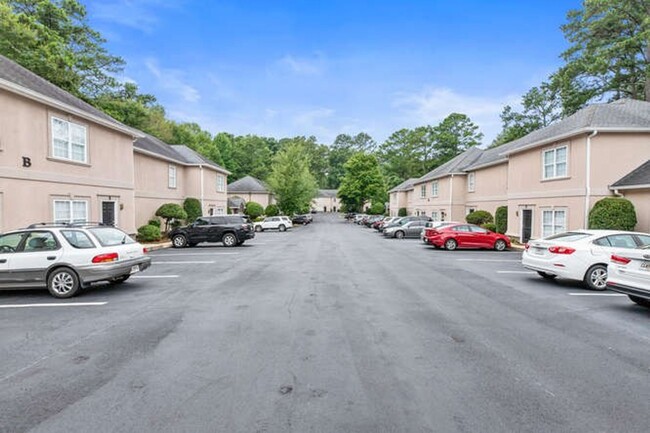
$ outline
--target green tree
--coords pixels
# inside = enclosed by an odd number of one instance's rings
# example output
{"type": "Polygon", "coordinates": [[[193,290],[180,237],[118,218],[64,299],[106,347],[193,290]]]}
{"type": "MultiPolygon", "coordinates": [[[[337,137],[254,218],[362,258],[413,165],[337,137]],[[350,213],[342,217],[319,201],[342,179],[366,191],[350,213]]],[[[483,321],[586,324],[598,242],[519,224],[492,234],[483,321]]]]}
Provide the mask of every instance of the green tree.
{"type": "Polygon", "coordinates": [[[443,164],[473,146],[479,145],[483,137],[477,125],[473,123],[467,115],[458,113],[452,113],[432,129],[431,133],[434,141],[437,160],[437,165],[443,164]]]}
{"type": "Polygon", "coordinates": [[[274,139],[252,135],[235,137],[230,155],[231,159],[237,162],[231,167],[226,167],[233,173],[232,180],[236,180],[248,175],[250,175],[259,179],[266,180],[270,173],[270,167],[269,162],[272,158],[271,144],[275,143],[274,139]]]}
{"type": "Polygon", "coordinates": [[[178,221],[187,219],[187,214],[183,208],[179,205],[175,203],[167,203],[160,206],[154,215],[161,218],[165,219],[165,232],[167,232],[171,221],[176,220],[178,221]]]}
{"type": "Polygon", "coordinates": [[[366,202],[371,200],[383,203],[383,198],[386,194],[386,189],[384,179],[377,159],[374,155],[360,152],[352,156],[344,166],[345,170],[345,174],[338,192],[338,196],[345,205],[346,209],[360,211],[366,202]]]}
{"type": "Polygon", "coordinates": [[[249,216],[251,220],[254,220],[261,216],[264,212],[264,209],[262,205],[256,202],[250,201],[246,203],[245,208],[245,214],[249,216]]]}
{"type": "Polygon", "coordinates": [[[434,168],[438,163],[436,149],[435,136],[432,132],[433,128],[429,126],[424,126],[413,129],[401,129],[390,135],[386,141],[379,146],[378,153],[388,184],[393,186],[408,178],[419,177],[434,168]]]}
{"type": "Polygon", "coordinates": [[[268,183],[276,198],[278,206],[284,213],[289,215],[300,212],[301,210],[309,207],[312,199],[316,196],[317,185],[315,180],[309,170],[309,159],[307,155],[303,144],[294,142],[286,145],[275,155],[271,169],[271,173],[268,179],[268,183]]]}
{"type": "Polygon", "coordinates": [[[279,209],[277,205],[275,204],[269,204],[266,208],[264,212],[265,215],[269,217],[275,216],[279,215],[279,209]]]}
{"type": "Polygon", "coordinates": [[[192,222],[203,215],[201,203],[198,199],[189,197],[184,200],[183,205],[183,209],[187,215],[185,219],[189,222],[192,222]]]}
{"type": "Polygon", "coordinates": [[[650,0],[584,0],[582,9],[569,11],[567,15],[567,23],[561,27],[571,46],[561,54],[566,63],[552,77],[553,83],[561,93],[565,115],[570,115],[593,100],[628,98],[650,101],[650,0]]]}

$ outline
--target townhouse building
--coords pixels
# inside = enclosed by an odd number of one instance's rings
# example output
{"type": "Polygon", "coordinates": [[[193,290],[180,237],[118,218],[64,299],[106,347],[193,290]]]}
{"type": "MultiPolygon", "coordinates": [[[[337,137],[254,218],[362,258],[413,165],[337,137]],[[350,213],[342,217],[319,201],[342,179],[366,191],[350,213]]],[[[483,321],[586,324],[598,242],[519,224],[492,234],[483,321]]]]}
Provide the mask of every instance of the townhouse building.
{"type": "Polygon", "coordinates": [[[276,203],[274,197],[267,184],[261,180],[251,176],[246,176],[231,183],[228,187],[228,207],[233,214],[243,213],[246,202],[255,202],[261,205],[265,208],[270,204],[276,203]]]}
{"type": "MultiPolygon", "coordinates": [[[[409,214],[427,214],[435,219],[463,221],[467,213],[480,209],[494,213],[499,206],[508,206],[508,225],[507,234],[524,242],[531,238],[539,238],[563,231],[588,227],[588,214],[595,202],[605,197],[624,196],[632,201],[637,211],[637,230],[650,231],[650,129],[650,103],[625,99],[606,104],[594,104],[579,111],[563,120],[499,147],[485,150],[472,148],[414,182],[414,198],[408,209],[409,214]]],[[[398,200],[395,190],[391,195],[391,200],[398,200]]]]}
{"type": "Polygon", "coordinates": [[[413,183],[418,178],[410,178],[388,191],[389,197],[389,216],[395,217],[399,215],[399,210],[403,208],[407,210],[412,209],[413,183]]]}
{"type": "Polygon", "coordinates": [[[312,209],[319,212],[336,212],[340,210],[341,205],[340,201],[337,196],[339,190],[333,189],[318,189],[316,197],[312,201],[312,209]]]}
{"type": "Polygon", "coordinates": [[[202,201],[204,213],[225,212],[228,171],[201,156],[184,145],[171,146],[142,132],[126,126],[81,100],[5,57],[0,56],[0,232],[18,228],[37,222],[64,222],[91,221],[117,225],[131,234],[150,219],[161,204],[168,202],[182,203],[185,197],[195,197],[202,201]]]}

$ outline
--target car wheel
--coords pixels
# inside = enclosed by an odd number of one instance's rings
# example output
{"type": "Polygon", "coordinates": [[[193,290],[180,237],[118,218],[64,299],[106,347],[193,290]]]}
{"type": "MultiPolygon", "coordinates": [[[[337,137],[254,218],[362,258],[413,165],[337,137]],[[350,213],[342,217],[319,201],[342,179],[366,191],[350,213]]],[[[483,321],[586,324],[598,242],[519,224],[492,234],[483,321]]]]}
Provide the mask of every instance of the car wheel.
{"type": "Polygon", "coordinates": [[[606,289],[607,271],[607,266],[600,264],[598,264],[591,267],[586,273],[584,278],[584,282],[589,289],[594,290],[601,291],[606,289]]]}
{"type": "Polygon", "coordinates": [[[538,270],[538,275],[545,279],[551,280],[556,278],[558,276],[551,274],[547,273],[539,271],[538,270]]]}
{"type": "Polygon", "coordinates": [[[115,284],[119,284],[123,283],[129,279],[130,277],[130,275],[124,275],[113,279],[111,282],[115,284]]]}
{"type": "Polygon", "coordinates": [[[258,226],[255,227],[255,231],[258,232],[262,232],[263,230],[263,228],[262,227],[258,225],[258,226]]]}
{"type": "Polygon", "coordinates": [[[280,225],[278,228],[280,232],[282,232],[286,231],[286,226],[284,225],[280,225]]]}
{"type": "Polygon", "coordinates": [[[645,307],[650,308],[650,300],[643,298],[631,295],[629,295],[627,296],[631,299],[630,300],[639,305],[645,307]]]}
{"type": "Polygon", "coordinates": [[[404,233],[403,231],[399,231],[395,232],[395,233],[394,237],[398,239],[403,239],[405,234],[404,233]]]}
{"type": "Polygon", "coordinates": [[[457,243],[458,242],[453,239],[448,239],[445,243],[444,245],[446,250],[452,251],[456,249],[458,245],[457,243]]]}
{"type": "Polygon", "coordinates": [[[497,251],[503,251],[506,249],[507,245],[505,241],[501,239],[500,239],[496,241],[494,245],[494,249],[497,251]]]}
{"type": "Polygon", "coordinates": [[[77,274],[69,268],[57,268],[48,275],[47,286],[49,293],[56,298],[69,298],[75,295],[79,290],[81,286],[77,274]]]}
{"type": "Polygon", "coordinates": [[[172,239],[172,243],[173,247],[177,248],[181,248],[186,247],[188,243],[186,237],[183,235],[175,235],[172,239]]]}
{"type": "Polygon", "coordinates": [[[223,245],[227,247],[232,247],[236,246],[238,241],[237,240],[236,236],[232,233],[227,233],[223,236],[222,241],[223,245]]]}

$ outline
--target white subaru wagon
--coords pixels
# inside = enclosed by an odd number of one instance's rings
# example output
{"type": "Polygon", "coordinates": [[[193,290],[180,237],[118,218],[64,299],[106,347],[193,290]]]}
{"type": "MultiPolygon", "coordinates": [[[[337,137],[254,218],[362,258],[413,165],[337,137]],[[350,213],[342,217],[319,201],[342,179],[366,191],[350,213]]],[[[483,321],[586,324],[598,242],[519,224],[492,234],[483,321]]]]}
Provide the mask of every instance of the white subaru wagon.
{"type": "Polygon", "coordinates": [[[0,235],[0,289],[12,289],[46,287],[51,295],[57,298],[68,298],[74,296],[81,289],[95,282],[104,281],[118,284],[124,282],[133,274],[149,267],[152,260],[145,255],[145,248],[124,232],[111,226],[80,224],[36,224],[24,229],[13,231],[0,235]]]}

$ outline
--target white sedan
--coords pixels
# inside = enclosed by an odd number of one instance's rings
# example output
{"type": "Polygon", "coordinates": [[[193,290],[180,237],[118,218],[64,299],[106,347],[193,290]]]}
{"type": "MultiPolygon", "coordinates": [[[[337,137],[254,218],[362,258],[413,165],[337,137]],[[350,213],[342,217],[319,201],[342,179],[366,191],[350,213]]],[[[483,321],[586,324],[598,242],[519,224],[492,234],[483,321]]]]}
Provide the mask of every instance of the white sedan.
{"type": "Polygon", "coordinates": [[[642,306],[650,307],[650,248],[647,247],[642,249],[636,249],[623,252],[618,255],[612,255],[608,269],[607,287],[613,290],[627,295],[634,302],[642,306]]]}
{"type": "Polygon", "coordinates": [[[274,217],[266,217],[263,221],[254,223],[255,231],[260,232],[266,230],[274,230],[285,231],[294,226],[288,216],[276,216],[274,217]]]}
{"type": "Polygon", "coordinates": [[[607,266],[612,254],[620,254],[641,247],[650,245],[650,234],[620,231],[596,230],[578,230],[555,235],[542,239],[529,241],[522,256],[522,265],[526,268],[536,271],[542,278],[551,279],[558,277],[581,281],[589,288],[593,290],[606,290],[607,266]]]}

